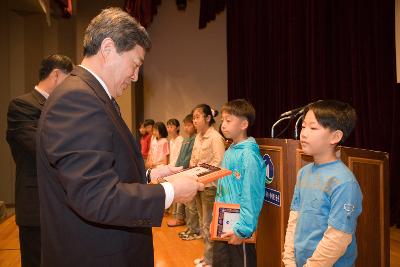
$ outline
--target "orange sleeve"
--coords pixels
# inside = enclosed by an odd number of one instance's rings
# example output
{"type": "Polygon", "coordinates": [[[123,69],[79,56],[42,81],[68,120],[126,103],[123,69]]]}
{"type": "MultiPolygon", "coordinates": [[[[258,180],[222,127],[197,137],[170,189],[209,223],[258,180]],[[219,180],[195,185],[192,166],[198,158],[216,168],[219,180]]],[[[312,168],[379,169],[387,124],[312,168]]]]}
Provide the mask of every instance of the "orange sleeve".
{"type": "Polygon", "coordinates": [[[294,236],[296,228],[298,213],[297,211],[290,211],[287,229],[286,232],[284,247],[284,250],[282,254],[282,260],[285,266],[286,267],[296,267],[295,257],[294,250],[294,236]]]}

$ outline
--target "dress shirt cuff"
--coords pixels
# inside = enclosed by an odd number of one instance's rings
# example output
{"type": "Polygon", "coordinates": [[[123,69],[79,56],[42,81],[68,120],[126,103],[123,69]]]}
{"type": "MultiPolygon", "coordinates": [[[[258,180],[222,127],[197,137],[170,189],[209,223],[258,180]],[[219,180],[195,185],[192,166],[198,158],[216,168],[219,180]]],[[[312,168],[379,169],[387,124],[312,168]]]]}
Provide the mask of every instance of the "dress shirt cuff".
{"type": "Polygon", "coordinates": [[[163,186],[165,193],[165,209],[168,209],[171,205],[173,201],[174,197],[174,189],[171,183],[169,182],[164,182],[160,184],[163,186]]]}

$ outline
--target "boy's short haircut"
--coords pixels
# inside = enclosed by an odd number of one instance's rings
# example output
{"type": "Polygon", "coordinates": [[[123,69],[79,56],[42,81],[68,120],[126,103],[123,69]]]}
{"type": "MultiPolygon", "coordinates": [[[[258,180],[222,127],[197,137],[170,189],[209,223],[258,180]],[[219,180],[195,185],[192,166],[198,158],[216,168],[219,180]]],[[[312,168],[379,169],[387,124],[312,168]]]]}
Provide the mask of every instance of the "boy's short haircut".
{"type": "Polygon", "coordinates": [[[153,126],[154,126],[155,122],[154,120],[150,119],[146,119],[143,123],[143,124],[145,127],[150,125],[153,126]]]}
{"type": "Polygon", "coordinates": [[[235,100],[229,101],[229,102],[223,105],[221,111],[221,115],[223,112],[239,117],[244,117],[249,123],[249,127],[253,125],[255,120],[255,110],[253,106],[247,101],[244,99],[237,99],[235,100]]]}
{"type": "Polygon", "coordinates": [[[183,123],[193,123],[193,115],[192,114],[188,114],[183,120],[183,123]]]}
{"type": "Polygon", "coordinates": [[[180,124],[178,120],[174,118],[171,118],[173,119],[169,119],[167,122],[167,125],[173,125],[177,128],[179,129],[177,131],[179,135],[180,129],[179,130],[180,124]]]}
{"type": "Polygon", "coordinates": [[[352,106],[347,103],[342,102],[334,100],[319,100],[321,101],[314,102],[308,105],[304,110],[305,115],[309,110],[313,111],[318,122],[321,125],[325,128],[328,128],[334,131],[339,130],[343,132],[343,137],[339,143],[344,142],[348,137],[353,129],[354,129],[357,117],[355,110],[352,106]]]}

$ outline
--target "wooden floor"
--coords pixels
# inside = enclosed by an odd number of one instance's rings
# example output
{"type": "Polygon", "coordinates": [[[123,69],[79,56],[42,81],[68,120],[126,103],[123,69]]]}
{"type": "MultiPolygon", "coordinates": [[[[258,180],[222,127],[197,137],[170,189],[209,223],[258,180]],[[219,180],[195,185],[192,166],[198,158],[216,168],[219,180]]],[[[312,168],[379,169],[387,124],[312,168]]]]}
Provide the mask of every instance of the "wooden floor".
{"type": "MultiPolygon", "coordinates": [[[[161,227],[153,228],[155,263],[155,267],[168,267],[172,266],[189,267],[194,267],[193,260],[201,256],[203,252],[203,240],[182,241],[177,234],[187,228],[183,226],[170,228],[166,224],[167,217],[165,216],[161,227]]],[[[18,229],[15,224],[15,217],[13,216],[0,224],[0,267],[21,267],[18,236],[18,229]]]]}
{"type": "MultiPolygon", "coordinates": [[[[187,267],[193,267],[193,260],[201,255],[203,250],[203,245],[202,240],[186,241],[180,240],[176,233],[178,233],[186,228],[182,226],[180,227],[170,228],[166,226],[166,219],[165,217],[161,228],[153,228],[155,253],[155,267],[170,267],[174,266],[187,267]]],[[[0,224],[0,267],[20,267],[20,259],[18,237],[18,229],[15,224],[15,217],[13,216],[0,224]]],[[[391,267],[400,267],[400,229],[390,228],[391,248],[390,254],[391,262],[391,267]]]]}

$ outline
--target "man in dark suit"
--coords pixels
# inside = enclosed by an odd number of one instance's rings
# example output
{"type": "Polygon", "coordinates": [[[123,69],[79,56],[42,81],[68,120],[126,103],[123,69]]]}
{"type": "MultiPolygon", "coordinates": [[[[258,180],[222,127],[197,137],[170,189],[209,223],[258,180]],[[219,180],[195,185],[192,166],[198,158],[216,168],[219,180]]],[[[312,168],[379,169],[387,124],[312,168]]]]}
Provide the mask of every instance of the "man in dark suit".
{"type": "Polygon", "coordinates": [[[112,266],[119,267],[138,266],[142,267],[154,265],[153,253],[152,226],[160,226],[163,216],[164,209],[169,207],[173,201],[186,202],[193,198],[198,191],[204,188],[201,184],[187,177],[168,183],[153,185],[147,184],[148,179],[172,173],[173,169],[167,166],[146,172],[141,154],[136,142],[120,115],[119,107],[114,98],[122,95],[124,89],[137,79],[139,68],[143,62],[145,53],[150,47],[150,41],[146,31],[130,16],[118,8],[110,8],[104,10],[92,20],[86,30],[84,38],[84,58],[80,66],[76,67],[48,100],[42,114],[39,124],[37,141],[38,177],[41,212],[42,238],[42,267],[112,266]]]}
{"type": "Polygon", "coordinates": [[[15,200],[16,222],[19,228],[19,236],[22,267],[40,266],[40,235],[39,202],[37,184],[36,157],[36,134],[37,126],[43,105],[56,86],[61,83],[72,70],[73,66],[71,61],[68,57],[61,55],[51,55],[43,60],[39,72],[39,82],[31,92],[20,96],[12,100],[9,105],[8,114],[8,126],[6,136],[7,142],[9,143],[16,166],[15,200]]]}

